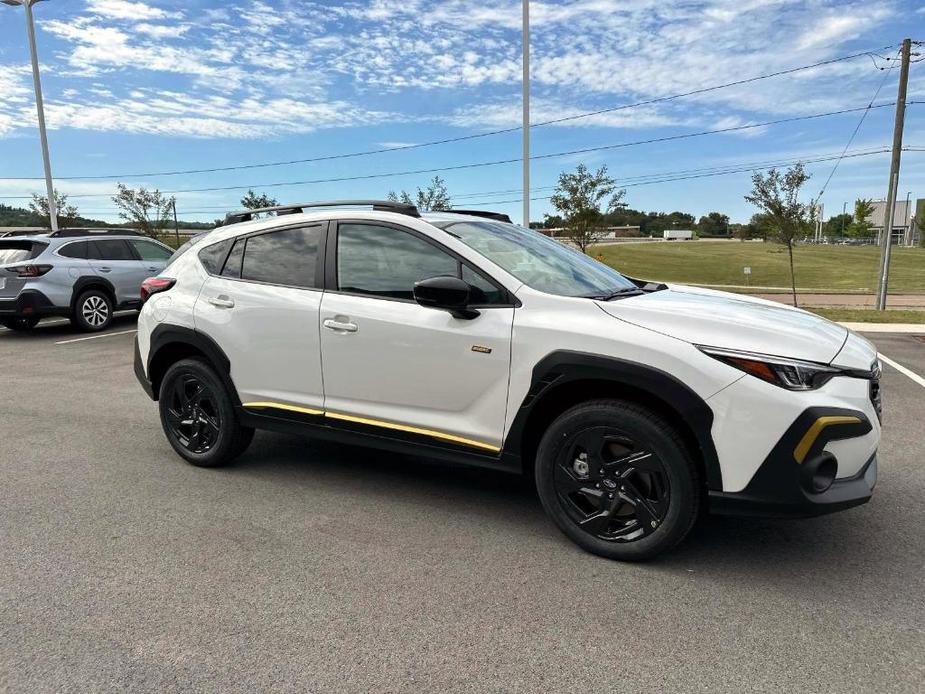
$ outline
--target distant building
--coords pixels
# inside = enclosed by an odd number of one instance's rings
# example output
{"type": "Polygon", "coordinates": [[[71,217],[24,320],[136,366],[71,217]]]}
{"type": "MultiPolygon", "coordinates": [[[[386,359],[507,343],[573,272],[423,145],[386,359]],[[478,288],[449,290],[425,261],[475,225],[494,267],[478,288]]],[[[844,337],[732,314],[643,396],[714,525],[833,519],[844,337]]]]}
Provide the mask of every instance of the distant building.
{"type": "MultiPolygon", "coordinates": [[[[895,204],[892,225],[893,243],[912,244],[912,231],[911,227],[913,204],[905,199],[898,199],[895,204]]],[[[879,240],[882,236],[884,229],[887,206],[886,200],[877,200],[872,203],[873,211],[866,219],[879,240]]],[[[920,199],[916,204],[923,203],[920,199]]]]}

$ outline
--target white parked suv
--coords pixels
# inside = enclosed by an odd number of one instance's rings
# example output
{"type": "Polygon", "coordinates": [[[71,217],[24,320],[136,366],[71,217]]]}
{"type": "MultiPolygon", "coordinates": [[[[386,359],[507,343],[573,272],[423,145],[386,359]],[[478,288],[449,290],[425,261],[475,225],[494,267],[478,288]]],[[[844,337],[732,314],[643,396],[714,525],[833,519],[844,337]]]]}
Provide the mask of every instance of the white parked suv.
{"type": "Polygon", "coordinates": [[[651,557],[684,539],[700,512],[794,516],[818,515],[862,504],[870,498],[876,479],[880,424],[879,365],[873,345],[845,328],[801,310],[739,295],[628,278],[580,253],[494,213],[420,213],[412,206],[376,201],[345,201],[267,208],[277,216],[254,220],[252,211],[229,215],[228,223],[177,255],[160,275],[145,282],[135,356],[136,377],[159,406],[164,433],[178,454],[196,466],[220,466],[246,450],[256,428],[293,432],[502,470],[533,473],[544,509],[564,533],[583,548],[606,557],[629,560],[651,557]]]}

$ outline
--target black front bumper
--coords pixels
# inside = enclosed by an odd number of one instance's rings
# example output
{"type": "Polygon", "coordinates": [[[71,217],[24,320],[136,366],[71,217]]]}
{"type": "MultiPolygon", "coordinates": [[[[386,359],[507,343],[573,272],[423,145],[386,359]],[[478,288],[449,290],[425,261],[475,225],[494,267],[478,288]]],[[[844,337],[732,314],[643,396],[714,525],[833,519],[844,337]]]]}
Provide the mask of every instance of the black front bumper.
{"type": "Polygon", "coordinates": [[[16,299],[0,299],[0,316],[5,317],[25,318],[39,316],[68,315],[70,311],[69,307],[57,307],[40,291],[27,289],[22,291],[16,299]]]}
{"type": "Polygon", "coordinates": [[[825,459],[838,461],[831,453],[825,452],[825,446],[831,441],[865,436],[873,427],[864,413],[851,410],[813,407],[806,410],[796,419],[762,464],[746,487],[740,492],[709,491],[709,512],[720,514],[773,517],[810,517],[839,511],[866,503],[871,497],[877,478],[877,457],[875,453],[857,474],[849,478],[837,479],[837,474],[833,474],[827,479],[836,478],[823,492],[813,491],[813,473],[825,459]],[[820,427],[819,422],[828,422],[820,427]]]}
{"type": "Polygon", "coordinates": [[[152,400],[156,400],[152,383],[147,377],[145,373],[144,365],[141,358],[139,345],[137,335],[134,337],[134,372],[137,379],[146,393],[152,400]]]}

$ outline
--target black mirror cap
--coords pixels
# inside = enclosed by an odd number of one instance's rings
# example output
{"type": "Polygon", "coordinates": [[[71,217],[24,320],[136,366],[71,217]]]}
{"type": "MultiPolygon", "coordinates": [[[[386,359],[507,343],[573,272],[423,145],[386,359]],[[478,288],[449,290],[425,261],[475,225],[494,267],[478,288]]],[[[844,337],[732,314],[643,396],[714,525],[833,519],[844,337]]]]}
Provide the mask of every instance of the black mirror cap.
{"type": "Polygon", "coordinates": [[[454,317],[464,319],[472,319],[479,315],[478,311],[468,308],[470,297],[470,285],[457,277],[449,276],[437,276],[419,281],[414,284],[413,293],[415,300],[422,306],[450,311],[454,317]]]}

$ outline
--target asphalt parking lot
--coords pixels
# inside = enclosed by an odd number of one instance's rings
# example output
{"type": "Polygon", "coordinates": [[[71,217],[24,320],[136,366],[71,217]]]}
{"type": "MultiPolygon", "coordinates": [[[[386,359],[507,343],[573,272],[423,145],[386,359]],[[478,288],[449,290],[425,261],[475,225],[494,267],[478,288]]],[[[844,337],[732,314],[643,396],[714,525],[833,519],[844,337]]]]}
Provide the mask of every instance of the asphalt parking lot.
{"type": "MultiPolygon", "coordinates": [[[[799,522],[706,518],[678,551],[645,566],[610,562],[581,552],[548,522],[531,488],[519,479],[489,472],[456,470],[411,458],[260,432],[246,455],[229,469],[197,470],[177,458],[161,433],[156,410],[133,379],[132,362],[133,315],[117,318],[107,334],[86,339],[61,321],[43,324],[30,336],[0,330],[0,690],[21,692],[122,690],[489,691],[693,691],[922,692],[925,687],[925,478],[922,440],[925,387],[889,366],[884,369],[885,418],[879,484],[871,504],[837,515],[799,522]]],[[[871,335],[885,356],[925,376],[925,342],[912,335],[871,335]]]]}

